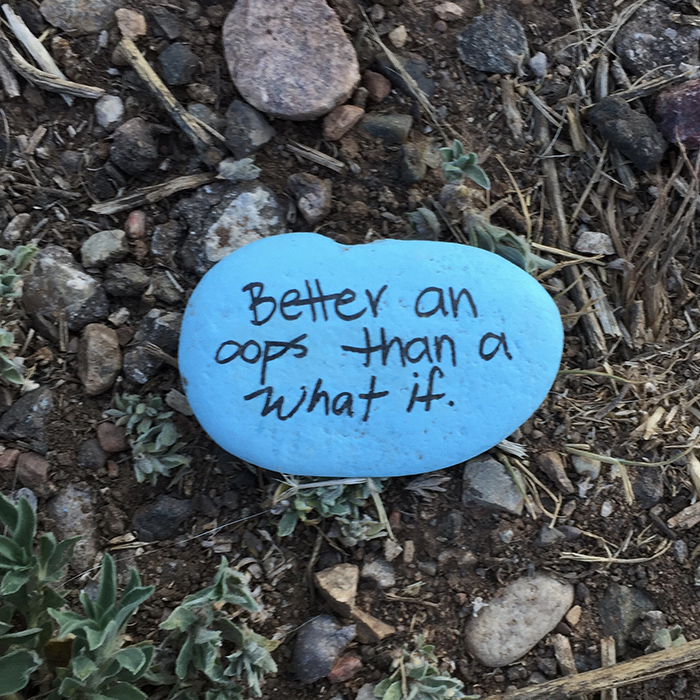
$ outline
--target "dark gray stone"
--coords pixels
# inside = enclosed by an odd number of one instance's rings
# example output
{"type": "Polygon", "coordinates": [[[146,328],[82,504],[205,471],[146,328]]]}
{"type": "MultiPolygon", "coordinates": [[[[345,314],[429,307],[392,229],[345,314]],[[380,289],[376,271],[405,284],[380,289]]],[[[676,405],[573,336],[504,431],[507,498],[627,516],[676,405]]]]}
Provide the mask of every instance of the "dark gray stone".
{"type": "Polygon", "coordinates": [[[461,530],[463,521],[463,517],[460,511],[452,509],[447,513],[439,518],[438,523],[438,532],[439,536],[444,538],[449,541],[453,540],[457,537],[461,530]]]}
{"type": "Polygon", "coordinates": [[[462,502],[465,506],[481,506],[500,511],[504,511],[517,515],[521,515],[524,504],[524,498],[522,492],[504,465],[490,457],[480,457],[468,461],[464,467],[462,502]]]}
{"type": "Polygon", "coordinates": [[[113,163],[127,174],[132,175],[138,175],[153,168],[159,157],[157,144],[153,135],[152,126],[139,116],[127,121],[116,129],[110,151],[110,156],[113,163]]]}
{"type": "Polygon", "coordinates": [[[173,305],[182,302],[183,294],[173,282],[164,270],[154,270],[152,277],[152,281],[149,293],[153,295],[158,300],[166,304],[173,305]]]}
{"type": "Polygon", "coordinates": [[[427,165],[425,159],[425,148],[423,145],[408,143],[403,146],[401,150],[400,170],[399,172],[401,180],[407,184],[413,184],[419,182],[425,177],[427,170],[427,165]]]}
{"type": "Polygon", "coordinates": [[[76,331],[80,330],[89,323],[105,319],[109,311],[108,303],[104,292],[97,280],[81,270],[68,250],[54,245],[48,245],[38,255],[31,273],[25,280],[22,304],[26,312],[31,315],[41,314],[55,321],[57,312],[65,311],[69,329],[76,331]]]}
{"type": "Polygon", "coordinates": [[[137,346],[128,349],[124,354],[123,363],[123,371],[126,378],[137,384],[144,384],[155,376],[163,365],[163,361],[154,355],[142,346],[137,346]]]}
{"type": "Polygon", "coordinates": [[[331,616],[321,615],[310,620],[301,627],[297,634],[294,651],[293,665],[296,676],[301,682],[312,683],[328,675],[336,661],[344,649],[356,635],[355,625],[341,627],[331,616]]]}
{"type": "Polygon", "coordinates": [[[667,148],[667,143],[652,120],[644,114],[634,111],[623,99],[616,97],[608,97],[595,104],[589,111],[588,116],[602,137],[606,139],[636,166],[642,170],[651,170],[660,162],[667,148]]]}
{"type": "Polygon", "coordinates": [[[104,467],[106,463],[108,455],[102,448],[96,438],[90,438],[81,445],[76,458],[76,463],[79,468],[95,471],[104,467]]]}
{"type": "Polygon", "coordinates": [[[172,263],[176,252],[184,232],[178,222],[174,220],[169,220],[166,223],[156,226],[151,237],[151,252],[153,256],[160,259],[166,263],[172,263]]]}
{"type": "Polygon", "coordinates": [[[53,399],[52,392],[47,388],[41,388],[26,393],[16,401],[12,405],[0,418],[0,439],[17,440],[44,440],[44,424],[53,407],[53,399]]]}
{"type": "Polygon", "coordinates": [[[144,292],[150,283],[150,279],[148,275],[141,266],[133,263],[120,263],[111,266],[106,272],[103,284],[104,288],[109,295],[119,298],[138,296],[144,292]]]}
{"type": "Polygon", "coordinates": [[[655,108],[655,118],[661,132],[666,139],[672,143],[681,144],[688,150],[700,148],[700,79],[686,81],[678,85],[673,86],[663,91],[657,96],[655,108]]]}
{"type": "Polygon", "coordinates": [[[193,509],[191,501],[187,499],[179,499],[165,495],[160,495],[155,501],[139,508],[134,517],[133,526],[140,540],[145,541],[154,541],[168,539],[172,537],[180,526],[190,515],[193,509]]]}
{"type": "MultiPolygon", "coordinates": [[[[401,62],[403,68],[416,83],[421,90],[430,98],[435,94],[436,88],[435,81],[427,75],[431,70],[429,65],[423,57],[417,54],[409,54],[405,57],[396,55],[395,57],[401,62]]],[[[396,70],[391,62],[383,55],[377,59],[376,67],[379,73],[385,76],[392,84],[395,87],[408,95],[413,95],[411,90],[400,73],[396,70]]]]}
{"type": "Polygon", "coordinates": [[[40,36],[46,28],[47,25],[39,9],[31,2],[25,0],[17,5],[17,13],[22,19],[30,30],[35,36],[40,36]]]}
{"type": "Polygon", "coordinates": [[[645,509],[650,508],[658,503],[662,499],[664,487],[663,482],[663,474],[661,470],[655,467],[636,467],[633,472],[633,492],[640,506],[645,509]]]}
{"type": "Polygon", "coordinates": [[[655,634],[660,630],[667,627],[667,622],[666,617],[662,611],[658,610],[650,610],[644,614],[640,622],[631,631],[629,635],[628,641],[638,646],[645,647],[650,644],[655,634]]]}
{"type": "Polygon", "coordinates": [[[499,8],[476,17],[468,27],[458,36],[457,46],[460,57],[464,63],[473,68],[488,73],[514,73],[517,65],[528,56],[528,46],[523,28],[517,20],[499,8]]]}
{"type": "Polygon", "coordinates": [[[666,66],[663,73],[676,75],[680,62],[698,65],[700,28],[677,24],[668,18],[672,10],[670,6],[657,0],[651,0],[642,6],[620,30],[616,36],[616,52],[626,70],[636,75],[641,75],[661,66],[666,66]]]}
{"type": "Polygon", "coordinates": [[[96,558],[98,550],[96,517],[89,492],[75,488],[70,484],[48,503],[47,509],[50,517],[55,521],[55,533],[58,539],[65,539],[79,535],[80,539],[75,547],[74,569],[82,573],[87,568],[91,566],[96,558]]]}
{"type": "Polygon", "coordinates": [[[166,8],[162,7],[153,7],[148,11],[153,21],[153,30],[155,35],[163,37],[171,41],[179,37],[182,30],[179,22],[176,16],[166,8]]]}
{"type": "Polygon", "coordinates": [[[540,530],[537,537],[533,542],[534,546],[541,548],[545,548],[555,544],[560,543],[566,539],[566,535],[562,531],[557,528],[551,528],[547,525],[543,525],[540,530]]]}
{"type": "Polygon", "coordinates": [[[646,613],[657,608],[652,600],[641,590],[616,583],[611,583],[598,606],[603,636],[614,636],[618,653],[622,655],[626,654],[628,637],[637,624],[643,619],[646,613]]]}
{"type": "Polygon", "coordinates": [[[225,133],[226,143],[236,159],[241,159],[254,153],[275,136],[275,129],[270,125],[265,116],[249,105],[239,100],[233,100],[228,109],[225,116],[226,126],[225,133]]]}
{"type": "Polygon", "coordinates": [[[188,47],[178,42],[171,45],[159,54],[158,60],[160,64],[162,77],[167,84],[173,86],[185,85],[192,81],[199,68],[199,58],[188,47]]]}
{"type": "Polygon", "coordinates": [[[372,137],[380,139],[389,145],[395,145],[405,143],[408,137],[413,121],[411,115],[399,114],[375,115],[371,114],[366,116],[362,123],[362,129],[372,137]]]}
{"type": "Polygon", "coordinates": [[[176,354],[183,314],[159,309],[153,309],[146,314],[133,337],[136,344],[150,343],[154,344],[170,354],[176,354]]]}
{"type": "Polygon", "coordinates": [[[220,115],[214,112],[207,106],[203,104],[194,102],[188,105],[187,109],[189,114],[222,134],[226,127],[226,122],[220,115]]]}

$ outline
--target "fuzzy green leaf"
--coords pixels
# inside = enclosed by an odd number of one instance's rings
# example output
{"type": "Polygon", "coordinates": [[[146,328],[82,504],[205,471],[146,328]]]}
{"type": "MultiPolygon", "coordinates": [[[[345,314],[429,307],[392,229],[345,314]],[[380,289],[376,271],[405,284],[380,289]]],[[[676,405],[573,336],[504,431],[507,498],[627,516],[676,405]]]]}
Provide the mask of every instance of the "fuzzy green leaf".
{"type": "Polygon", "coordinates": [[[490,180],[484,170],[479,165],[467,165],[464,170],[464,174],[486,190],[491,190],[491,185],[490,180]]]}
{"type": "Polygon", "coordinates": [[[32,672],[36,670],[41,665],[41,661],[35,653],[29,650],[23,649],[18,649],[0,657],[0,696],[4,696],[19,692],[28,684],[32,672]]]}
{"type": "Polygon", "coordinates": [[[177,630],[184,633],[189,628],[197,623],[197,618],[193,612],[184,606],[181,605],[176,608],[163,623],[160,624],[160,628],[164,630],[177,630]]]}
{"type": "Polygon", "coordinates": [[[28,562],[33,553],[33,541],[36,530],[36,516],[31,506],[26,498],[21,498],[17,504],[18,514],[18,518],[17,525],[13,533],[13,538],[18,545],[23,549],[26,554],[24,563],[28,562]]]}
{"type": "Polygon", "coordinates": [[[382,700],[402,700],[403,694],[402,696],[401,681],[395,681],[380,691],[380,683],[375,690],[375,695],[382,700]]]}
{"type": "Polygon", "coordinates": [[[116,683],[108,689],[100,691],[104,697],[115,700],[147,700],[147,695],[143,692],[132,685],[128,683],[116,683]]]}
{"type": "Polygon", "coordinates": [[[13,530],[16,528],[17,524],[18,514],[17,507],[6,497],[0,492],[0,520],[8,529],[13,530]]]}
{"type": "Polygon", "coordinates": [[[49,560],[46,567],[49,580],[54,580],[62,575],[64,569],[68,564],[73,556],[73,552],[77,543],[81,538],[81,536],[77,536],[64,540],[58,543],[49,560]]]}
{"type": "Polygon", "coordinates": [[[79,655],[72,659],[72,665],[71,667],[74,677],[81,681],[85,681],[89,676],[98,671],[97,665],[85,655],[79,655]]]}
{"type": "Polygon", "coordinates": [[[291,535],[294,531],[299,520],[299,515],[295,510],[289,509],[283,515],[279,522],[277,532],[278,536],[283,537],[291,535]]]}
{"type": "Polygon", "coordinates": [[[12,595],[18,591],[28,583],[31,574],[29,569],[17,569],[8,571],[4,576],[1,584],[0,585],[0,594],[6,596],[12,595]]]}
{"type": "Polygon", "coordinates": [[[114,606],[117,598],[116,573],[114,561],[108,552],[104,557],[101,566],[101,571],[97,597],[95,603],[101,615],[114,606]]]}

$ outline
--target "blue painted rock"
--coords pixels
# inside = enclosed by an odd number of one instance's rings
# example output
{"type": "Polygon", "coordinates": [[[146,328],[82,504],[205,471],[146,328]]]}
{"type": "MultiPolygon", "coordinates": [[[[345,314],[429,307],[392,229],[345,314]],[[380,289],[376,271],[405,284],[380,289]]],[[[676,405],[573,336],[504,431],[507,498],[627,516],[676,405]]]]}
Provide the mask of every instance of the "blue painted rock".
{"type": "Polygon", "coordinates": [[[529,275],[501,257],[470,246],[426,241],[387,241],[348,247],[311,232],[274,236],[248,244],[223,259],[204,276],[190,298],[182,325],[178,358],[184,386],[195,416],[214,441],[236,456],[264,468],[297,475],[338,476],[394,476],[426,472],[450,466],[486,451],[519,427],[539,406],[556,378],[564,335],[558,310],[546,291],[529,275]]]}

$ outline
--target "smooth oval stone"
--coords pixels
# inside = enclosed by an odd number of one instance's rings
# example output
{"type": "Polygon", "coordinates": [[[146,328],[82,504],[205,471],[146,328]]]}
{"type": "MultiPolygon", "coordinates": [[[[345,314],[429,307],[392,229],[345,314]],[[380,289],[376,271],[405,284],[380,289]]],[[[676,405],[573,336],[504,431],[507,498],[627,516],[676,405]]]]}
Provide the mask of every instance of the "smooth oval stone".
{"type": "Polygon", "coordinates": [[[541,404],[557,374],[564,334],[558,309],[541,285],[524,271],[495,254],[464,245],[426,241],[383,241],[366,245],[343,246],[315,233],[292,233],[265,238],[236,250],[205,274],[189,300],[180,332],[179,365],[189,403],[204,429],[221,447],[245,460],[265,468],[295,475],[384,477],[420,473],[447,467],[484,452],[515,431],[541,404]]]}

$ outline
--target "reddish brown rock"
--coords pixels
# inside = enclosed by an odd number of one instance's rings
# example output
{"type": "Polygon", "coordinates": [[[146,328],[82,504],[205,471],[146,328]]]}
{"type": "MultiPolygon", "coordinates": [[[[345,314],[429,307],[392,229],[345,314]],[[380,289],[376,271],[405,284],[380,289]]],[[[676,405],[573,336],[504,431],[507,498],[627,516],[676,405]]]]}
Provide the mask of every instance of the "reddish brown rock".
{"type": "Polygon", "coordinates": [[[332,683],[340,683],[351,679],[362,667],[362,661],[356,654],[349,653],[343,655],[337,660],[327,678],[332,683]]]}
{"type": "Polygon", "coordinates": [[[660,93],[657,99],[655,113],[657,125],[665,138],[672,143],[681,144],[688,149],[695,149],[700,148],[700,80],[690,80],[670,88],[660,93]]]}
{"type": "Polygon", "coordinates": [[[364,109],[358,106],[352,105],[342,105],[331,112],[323,119],[323,136],[325,140],[335,141],[340,139],[361,120],[365,113],[364,109]]]}
{"type": "Polygon", "coordinates": [[[46,459],[35,453],[30,452],[20,454],[17,460],[17,477],[22,485],[33,490],[39,490],[46,484],[48,472],[49,463],[46,459]]]}
{"type": "Polygon", "coordinates": [[[126,437],[126,430],[123,426],[119,426],[106,422],[97,426],[97,438],[102,449],[109,453],[113,453],[123,451],[128,448],[128,443],[126,437]]]}
{"type": "Polygon", "coordinates": [[[292,3],[276,3],[273,12],[269,0],[238,0],[223,25],[223,40],[225,55],[234,84],[244,99],[257,109],[273,116],[300,121],[318,118],[349,99],[359,81],[359,67],[356,53],[337,16],[324,0],[296,0],[292,3]]]}
{"type": "Polygon", "coordinates": [[[115,11],[115,18],[120,31],[123,36],[133,40],[137,39],[138,37],[146,35],[147,29],[145,17],[140,13],[127,8],[121,8],[115,11]]]}
{"type": "Polygon", "coordinates": [[[16,449],[6,449],[0,456],[0,471],[13,470],[20,454],[20,451],[16,449]]]}
{"type": "Polygon", "coordinates": [[[381,102],[388,97],[392,89],[390,81],[384,76],[379,73],[369,70],[363,72],[362,80],[362,84],[368,91],[369,95],[369,99],[373,102],[377,103],[381,102]]]}
{"type": "Polygon", "coordinates": [[[84,331],[80,343],[78,353],[78,374],[84,385],[86,393],[90,396],[98,395],[109,389],[113,384],[122,367],[122,358],[117,333],[112,329],[101,324],[89,324],[84,331]]]}

